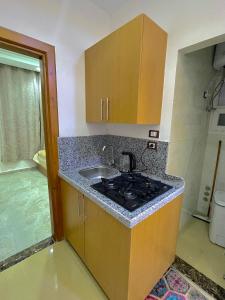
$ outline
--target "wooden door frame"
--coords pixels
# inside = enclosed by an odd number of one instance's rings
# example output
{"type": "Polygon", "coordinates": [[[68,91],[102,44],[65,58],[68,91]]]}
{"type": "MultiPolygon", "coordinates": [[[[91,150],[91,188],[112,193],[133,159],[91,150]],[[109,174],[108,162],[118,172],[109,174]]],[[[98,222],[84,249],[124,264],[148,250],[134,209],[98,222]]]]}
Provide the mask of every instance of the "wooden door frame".
{"type": "Polygon", "coordinates": [[[58,127],[58,118],[57,95],[56,76],[55,53],[55,47],[35,39],[13,31],[0,26],[0,47],[6,49],[41,59],[42,65],[41,71],[42,81],[42,91],[43,113],[45,137],[48,182],[49,190],[49,197],[52,228],[53,238],[56,240],[61,240],[63,235],[62,224],[62,214],[59,194],[60,190],[58,172],[58,145],[57,140],[59,132],[58,127]]]}

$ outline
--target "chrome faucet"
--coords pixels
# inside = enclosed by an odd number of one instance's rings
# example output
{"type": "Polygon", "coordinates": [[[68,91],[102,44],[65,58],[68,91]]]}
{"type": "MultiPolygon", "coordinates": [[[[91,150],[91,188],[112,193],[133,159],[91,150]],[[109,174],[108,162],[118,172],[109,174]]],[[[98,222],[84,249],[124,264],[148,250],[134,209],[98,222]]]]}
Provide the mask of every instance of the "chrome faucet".
{"type": "Polygon", "coordinates": [[[110,162],[108,158],[108,165],[111,166],[115,166],[114,151],[114,149],[112,145],[104,145],[102,149],[103,153],[107,148],[111,148],[111,158],[110,162]]]}

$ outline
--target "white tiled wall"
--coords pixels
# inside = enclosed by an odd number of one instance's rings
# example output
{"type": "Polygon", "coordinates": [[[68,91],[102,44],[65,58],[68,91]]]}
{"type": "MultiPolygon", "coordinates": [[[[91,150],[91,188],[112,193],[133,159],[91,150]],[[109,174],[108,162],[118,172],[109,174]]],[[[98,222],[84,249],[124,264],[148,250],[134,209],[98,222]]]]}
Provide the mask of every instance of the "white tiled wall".
{"type": "Polygon", "coordinates": [[[203,92],[214,72],[212,66],[213,48],[206,48],[186,55],[179,53],[176,77],[175,93],[174,102],[172,122],[171,140],[169,149],[167,173],[184,177],[186,186],[184,196],[184,201],[182,213],[181,227],[189,220],[191,213],[196,210],[197,206],[202,169],[209,121],[209,114],[205,109],[205,101],[202,96],[203,92]]]}

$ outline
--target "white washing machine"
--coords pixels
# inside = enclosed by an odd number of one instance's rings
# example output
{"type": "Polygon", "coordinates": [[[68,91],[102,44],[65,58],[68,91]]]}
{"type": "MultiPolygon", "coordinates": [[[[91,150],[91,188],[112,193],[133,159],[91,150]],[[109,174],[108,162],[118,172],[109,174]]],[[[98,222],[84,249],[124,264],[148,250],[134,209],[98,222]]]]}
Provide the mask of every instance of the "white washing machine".
{"type": "Polygon", "coordinates": [[[225,192],[223,191],[216,191],[214,194],[213,199],[211,215],[211,220],[209,228],[209,237],[212,242],[219,245],[223,247],[225,247],[225,192]]]}

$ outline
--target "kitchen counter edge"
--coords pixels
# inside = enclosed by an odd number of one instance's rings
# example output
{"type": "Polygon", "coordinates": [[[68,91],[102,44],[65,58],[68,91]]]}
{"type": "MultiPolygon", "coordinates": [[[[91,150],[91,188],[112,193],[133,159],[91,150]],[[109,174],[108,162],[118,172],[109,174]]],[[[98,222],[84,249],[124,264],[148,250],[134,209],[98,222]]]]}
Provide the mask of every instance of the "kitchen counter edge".
{"type": "Polygon", "coordinates": [[[76,169],[64,171],[60,170],[58,173],[60,178],[64,180],[95,203],[98,205],[108,213],[114,217],[124,225],[129,228],[133,228],[135,226],[139,223],[143,221],[151,215],[183,193],[184,189],[184,181],[182,178],[166,175],[169,179],[171,176],[171,180],[166,180],[162,178],[152,175],[142,173],[146,176],[153,179],[162,181],[162,182],[173,186],[173,189],[158,197],[152,201],[139,208],[133,212],[128,211],[105,196],[94,190],[91,185],[100,181],[98,180],[89,180],[83,177],[79,174],[80,168],[76,169]]]}

